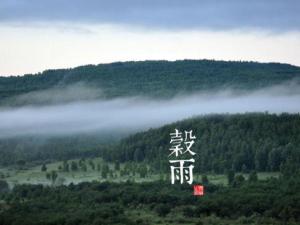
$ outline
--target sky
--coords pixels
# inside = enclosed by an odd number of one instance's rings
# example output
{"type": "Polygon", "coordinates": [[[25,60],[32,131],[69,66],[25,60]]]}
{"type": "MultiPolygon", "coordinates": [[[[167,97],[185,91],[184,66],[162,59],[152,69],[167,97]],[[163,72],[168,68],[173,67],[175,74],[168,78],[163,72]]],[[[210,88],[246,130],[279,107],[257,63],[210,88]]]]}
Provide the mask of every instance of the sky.
{"type": "Polygon", "coordinates": [[[6,76],[40,72],[47,69],[68,68],[88,64],[95,64],[119,61],[144,60],[161,60],[200,59],[233,60],[288,63],[300,66],[300,1],[296,0],[189,0],[99,0],[75,0],[71,1],[63,0],[0,0],[0,76],[6,76]]]}

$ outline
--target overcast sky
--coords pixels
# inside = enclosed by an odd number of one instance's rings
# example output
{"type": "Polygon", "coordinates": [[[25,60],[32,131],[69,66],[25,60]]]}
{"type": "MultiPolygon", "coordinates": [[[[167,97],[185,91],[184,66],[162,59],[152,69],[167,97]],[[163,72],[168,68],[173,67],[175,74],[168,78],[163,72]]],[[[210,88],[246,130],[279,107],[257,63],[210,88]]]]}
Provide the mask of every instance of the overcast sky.
{"type": "Polygon", "coordinates": [[[289,63],[300,66],[300,1],[294,0],[223,0],[118,0],[71,0],[0,0],[0,75],[19,75],[38,72],[50,68],[61,68],[72,67],[85,64],[94,64],[118,61],[154,59],[163,59],[172,60],[188,58],[197,59],[249,60],[267,62],[271,61],[289,63]]]}

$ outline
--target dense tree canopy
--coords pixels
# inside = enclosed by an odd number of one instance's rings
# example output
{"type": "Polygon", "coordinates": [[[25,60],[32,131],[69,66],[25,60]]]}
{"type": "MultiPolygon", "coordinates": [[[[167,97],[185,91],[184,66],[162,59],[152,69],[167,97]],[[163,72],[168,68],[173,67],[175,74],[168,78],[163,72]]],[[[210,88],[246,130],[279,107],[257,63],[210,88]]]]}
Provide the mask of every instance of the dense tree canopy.
{"type": "Polygon", "coordinates": [[[24,185],[16,186],[11,193],[1,195],[0,224],[13,225],[36,225],[41,224],[45,225],[72,224],[84,225],[91,224],[131,224],[153,224],[144,214],[150,210],[160,217],[164,217],[168,214],[173,212],[175,216],[181,215],[194,221],[200,221],[207,216],[214,215],[222,219],[232,219],[231,223],[222,222],[222,224],[245,224],[239,221],[240,217],[247,217],[250,224],[297,224],[300,220],[300,197],[299,193],[300,183],[299,175],[288,179],[272,179],[265,181],[244,181],[237,186],[218,186],[210,184],[205,186],[205,195],[201,197],[192,196],[192,186],[184,185],[172,185],[168,182],[130,183],[83,183],[75,185],[52,187],[47,187],[40,185],[24,185]],[[131,210],[137,210],[141,212],[140,217],[129,216],[131,210]]]}
{"type": "Polygon", "coordinates": [[[288,166],[300,164],[300,114],[281,114],[281,115],[262,113],[248,113],[250,114],[222,115],[210,115],[188,119],[158,128],[136,134],[124,139],[118,144],[111,148],[107,148],[103,155],[107,160],[134,161],[146,161],[153,165],[158,169],[167,169],[170,144],[170,133],[174,132],[175,128],[182,130],[192,130],[197,137],[193,150],[198,154],[195,156],[196,164],[195,162],[196,170],[200,172],[211,171],[218,173],[223,173],[229,170],[248,172],[252,170],[263,171],[276,171],[283,170],[288,166]],[[164,168],[160,168],[162,164],[164,168]]]}
{"type": "Polygon", "coordinates": [[[102,90],[102,97],[109,98],[124,96],[135,96],[170,97],[180,93],[189,93],[198,91],[211,90],[226,88],[231,88],[243,90],[250,90],[265,87],[300,78],[300,68],[286,64],[272,63],[240,62],[232,62],[208,60],[184,60],[175,62],[159,61],[122,62],[107,64],[92,65],[82,66],[71,69],[47,70],[41,73],[33,75],[31,74],[18,77],[0,77],[0,103],[5,105],[26,104],[31,102],[20,102],[14,103],[14,98],[8,98],[30,92],[58,87],[63,87],[80,82],[102,90]]]}

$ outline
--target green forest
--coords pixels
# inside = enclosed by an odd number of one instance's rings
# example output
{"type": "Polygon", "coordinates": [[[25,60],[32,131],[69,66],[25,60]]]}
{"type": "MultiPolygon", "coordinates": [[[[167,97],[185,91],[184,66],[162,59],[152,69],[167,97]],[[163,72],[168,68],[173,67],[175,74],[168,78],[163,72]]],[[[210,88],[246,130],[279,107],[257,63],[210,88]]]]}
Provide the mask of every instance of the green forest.
{"type": "MultiPolygon", "coordinates": [[[[249,112],[230,114],[220,112],[216,114],[200,114],[166,124],[132,132],[113,132],[104,134],[98,130],[79,133],[66,133],[59,135],[36,135],[28,134],[20,135],[0,136],[0,225],[136,225],[168,224],[203,225],[235,225],[248,224],[277,225],[286,224],[295,225],[300,223],[300,113],[249,112]],[[192,149],[195,153],[194,184],[204,184],[204,196],[193,196],[193,185],[181,184],[171,184],[169,159],[170,135],[176,129],[183,131],[192,131],[197,137],[192,149]]],[[[89,65],[68,69],[47,70],[41,73],[14,77],[0,77],[0,111],[13,112],[21,108],[39,109],[44,105],[63,105],[69,101],[109,100],[140,96],[146,99],[167,101],[180,94],[206,93],[229,89],[239,94],[290,83],[300,85],[300,68],[286,64],[274,63],[240,62],[231,62],[208,60],[183,60],[174,62],[164,61],[119,62],[109,64],[89,65]],[[70,86],[92,91],[82,97],[70,86]],[[60,90],[69,90],[72,96],[65,98],[60,90]],[[47,97],[56,92],[55,101],[47,97]]]]}
{"type": "MultiPolygon", "coordinates": [[[[52,144],[56,144],[56,152],[48,153],[41,148],[39,154],[22,154],[27,157],[12,163],[20,172],[30,169],[30,164],[42,164],[40,170],[51,181],[51,185],[35,184],[17,184],[10,190],[4,174],[0,183],[0,224],[8,225],[13,224],[55,224],[59,225],[66,224],[106,224],[206,224],[299,224],[300,203],[300,172],[299,168],[300,160],[299,146],[300,140],[300,114],[290,114],[246,113],[248,114],[223,114],[194,117],[158,128],[135,134],[109,145],[102,145],[98,148],[91,148],[77,153],[70,151],[67,143],[55,143],[55,139],[51,139],[52,144]],[[195,174],[202,176],[195,182],[205,185],[205,195],[201,197],[193,196],[193,185],[170,185],[168,153],[170,133],[175,129],[192,129],[198,140],[192,150],[197,153],[195,160],[195,174]],[[77,170],[88,176],[95,172],[101,181],[61,184],[57,181],[70,173],[73,177],[77,170]],[[214,183],[207,174],[225,174],[226,183],[214,183]],[[50,170],[47,163],[52,156],[52,162],[60,158],[65,159],[56,170],[50,170]],[[278,177],[257,178],[259,172],[280,172],[278,177]],[[104,157],[104,162],[97,164],[91,160],[96,156],[104,157]],[[148,177],[147,181],[135,182],[135,172],[141,178],[148,177]],[[82,156],[78,162],[65,160],[82,156]],[[159,179],[151,180],[154,174],[159,174],[159,179]],[[119,181],[110,179],[115,177],[126,178],[119,181]],[[113,170],[108,163],[113,165],[113,170]]],[[[4,157],[8,152],[1,151],[4,157]]]]}
{"type": "Polygon", "coordinates": [[[266,181],[258,181],[254,175],[251,179],[245,180],[241,175],[235,177],[234,183],[226,187],[205,182],[205,195],[201,197],[192,195],[192,187],[187,185],[172,185],[162,181],[142,183],[127,182],[123,183],[100,183],[96,182],[74,185],[51,187],[39,185],[24,185],[16,186],[9,194],[2,194],[0,217],[0,224],[11,225],[21,224],[26,225],[51,225],[57,224],[75,225],[92,225],[126,224],[130,225],[151,224],[224,224],[228,225],[251,224],[279,224],[299,224],[300,216],[300,196],[299,192],[300,184],[299,177],[290,178],[270,179],[266,181]]]}
{"type": "Polygon", "coordinates": [[[232,169],[239,172],[244,172],[253,170],[260,171],[277,171],[287,169],[298,168],[300,161],[300,114],[280,114],[280,115],[264,113],[250,113],[246,114],[222,114],[197,117],[178,122],[158,128],[136,134],[122,140],[116,145],[103,152],[103,157],[108,160],[131,161],[146,161],[154,166],[158,170],[166,170],[168,150],[170,146],[170,134],[175,128],[181,130],[192,130],[198,137],[193,149],[197,154],[195,157],[197,163],[195,169],[199,172],[208,172],[223,173],[228,170],[232,169]]]}
{"type": "Polygon", "coordinates": [[[2,139],[0,143],[0,163],[4,166],[23,164],[41,163],[45,161],[66,160],[74,158],[100,156],[111,162],[145,162],[157,171],[166,171],[168,167],[167,158],[169,146],[170,133],[175,129],[192,130],[198,137],[193,149],[197,154],[196,159],[195,170],[200,173],[207,172],[212,172],[221,174],[228,170],[232,169],[237,172],[248,172],[254,170],[262,172],[269,171],[295,170],[300,164],[300,114],[282,114],[278,115],[265,113],[248,113],[244,114],[220,114],[195,117],[158,128],[135,134],[118,141],[104,143],[101,135],[83,135],[47,138],[29,137],[2,139]]]}
{"type": "Polygon", "coordinates": [[[109,98],[129,96],[147,96],[159,98],[167,98],[179,94],[196,92],[209,90],[212,91],[226,88],[230,88],[242,91],[252,90],[275,85],[290,81],[299,81],[300,73],[300,68],[292,65],[276,63],[234,62],[207,60],[183,60],[174,62],[164,61],[119,62],[108,64],[90,65],[82,66],[70,69],[48,70],[38,74],[32,74],[16,77],[0,77],[0,105],[18,105],[31,104],[28,102],[16,101],[15,97],[25,93],[54,88],[64,88],[73,84],[82,83],[101,90],[101,95],[96,97],[109,98]]]}

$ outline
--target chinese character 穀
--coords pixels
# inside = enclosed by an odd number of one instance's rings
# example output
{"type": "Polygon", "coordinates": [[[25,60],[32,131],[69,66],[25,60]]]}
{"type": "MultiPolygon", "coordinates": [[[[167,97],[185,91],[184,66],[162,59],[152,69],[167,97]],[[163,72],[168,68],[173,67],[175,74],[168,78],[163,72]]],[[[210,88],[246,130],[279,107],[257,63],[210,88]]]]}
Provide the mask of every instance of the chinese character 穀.
{"type": "Polygon", "coordinates": [[[193,157],[196,153],[191,150],[192,147],[195,142],[196,136],[193,136],[192,131],[192,130],[188,131],[184,131],[185,135],[183,139],[182,135],[182,131],[181,133],[177,128],[174,133],[170,133],[171,140],[170,141],[171,147],[168,149],[172,152],[168,155],[177,158],[175,159],[169,160],[170,164],[172,164],[170,167],[171,171],[171,183],[173,184],[178,180],[182,185],[185,181],[189,184],[193,184],[193,171],[194,165],[192,164],[196,161],[192,158],[187,159],[182,157],[186,157],[189,155],[193,157]],[[178,166],[174,165],[173,164],[178,164],[176,165],[178,166]]]}

